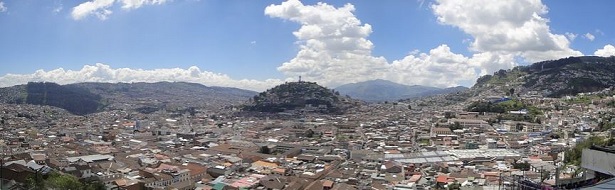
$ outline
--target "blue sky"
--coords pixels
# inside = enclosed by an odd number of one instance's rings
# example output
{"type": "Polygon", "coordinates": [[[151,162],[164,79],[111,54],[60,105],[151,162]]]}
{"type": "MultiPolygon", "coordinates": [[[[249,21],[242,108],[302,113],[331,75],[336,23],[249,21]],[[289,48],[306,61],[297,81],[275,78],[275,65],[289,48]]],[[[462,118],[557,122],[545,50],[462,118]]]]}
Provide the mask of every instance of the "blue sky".
{"type": "Polygon", "coordinates": [[[448,0],[426,1],[293,1],[133,0],[0,0],[0,86],[8,86],[33,81],[48,81],[67,83],[88,81],[111,82],[166,81],[186,81],[218,86],[230,86],[255,90],[262,90],[287,80],[293,80],[299,76],[332,87],[347,83],[375,79],[385,79],[405,84],[418,84],[441,87],[472,84],[478,76],[541,60],[581,55],[595,55],[607,56],[615,54],[615,31],[610,23],[615,20],[608,8],[615,7],[615,2],[606,0],[592,2],[547,0],[473,1],[457,2],[448,0]]]}

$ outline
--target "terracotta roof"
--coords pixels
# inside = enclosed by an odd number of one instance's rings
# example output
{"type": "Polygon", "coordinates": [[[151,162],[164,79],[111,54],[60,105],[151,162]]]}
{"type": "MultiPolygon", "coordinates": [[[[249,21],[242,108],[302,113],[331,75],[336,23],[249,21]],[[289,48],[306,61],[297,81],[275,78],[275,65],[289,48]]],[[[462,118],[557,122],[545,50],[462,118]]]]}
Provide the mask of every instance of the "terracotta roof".
{"type": "Polygon", "coordinates": [[[127,185],[127,181],[124,179],[118,179],[114,181],[117,185],[121,187],[121,186],[125,186],[127,185]]]}
{"type": "Polygon", "coordinates": [[[333,181],[329,180],[324,180],[323,182],[323,186],[326,187],[327,187],[331,188],[333,185],[333,181]]]}
{"type": "Polygon", "coordinates": [[[262,161],[257,161],[251,164],[254,165],[262,167],[277,168],[278,166],[278,164],[264,161],[260,160],[262,161]]]}
{"type": "Polygon", "coordinates": [[[192,163],[190,162],[183,168],[190,170],[190,174],[191,176],[195,176],[199,174],[205,173],[207,169],[208,168],[204,166],[196,163],[192,163]]]}
{"type": "Polygon", "coordinates": [[[448,181],[448,176],[442,175],[441,175],[437,177],[436,181],[439,183],[447,183],[448,181]]]}

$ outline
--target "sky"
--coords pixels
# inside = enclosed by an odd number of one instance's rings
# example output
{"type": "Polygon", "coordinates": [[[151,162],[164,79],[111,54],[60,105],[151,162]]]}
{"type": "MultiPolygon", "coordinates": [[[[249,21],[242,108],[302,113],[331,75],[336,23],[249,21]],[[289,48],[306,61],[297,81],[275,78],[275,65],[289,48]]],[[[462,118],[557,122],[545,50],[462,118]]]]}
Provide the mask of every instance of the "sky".
{"type": "Polygon", "coordinates": [[[202,0],[0,0],[0,87],[24,84],[30,81],[44,81],[64,84],[80,82],[138,82],[179,81],[199,83],[210,86],[224,86],[261,91],[287,81],[295,81],[299,78],[333,88],[343,84],[379,79],[384,79],[403,84],[442,87],[471,86],[479,76],[540,61],[586,55],[615,56],[615,26],[611,24],[615,19],[609,8],[615,7],[615,0],[597,0],[590,3],[579,0],[470,0],[466,1],[450,0],[333,1],[293,0],[284,1],[202,0]]]}

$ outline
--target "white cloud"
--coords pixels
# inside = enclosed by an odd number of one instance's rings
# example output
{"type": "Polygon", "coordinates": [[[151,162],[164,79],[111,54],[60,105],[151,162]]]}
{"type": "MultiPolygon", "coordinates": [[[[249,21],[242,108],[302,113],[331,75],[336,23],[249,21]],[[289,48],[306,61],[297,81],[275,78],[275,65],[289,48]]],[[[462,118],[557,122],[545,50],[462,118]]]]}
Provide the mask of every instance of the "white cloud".
{"type": "Polygon", "coordinates": [[[583,36],[590,41],[594,41],[595,37],[595,36],[590,33],[587,33],[583,36]]]}
{"type": "Polygon", "coordinates": [[[108,0],[93,0],[78,5],[73,8],[72,14],[72,18],[76,20],[80,20],[90,15],[94,15],[101,20],[107,19],[109,15],[113,13],[110,9],[113,5],[113,4],[117,2],[121,4],[123,9],[128,10],[140,8],[144,5],[157,5],[164,4],[170,0],[108,0]]]}
{"type": "Polygon", "coordinates": [[[5,12],[9,9],[4,5],[4,2],[0,1],[0,12],[5,12]]]}
{"type": "Polygon", "coordinates": [[[569,41],[574,41],[578,35],[579,34],[569,33],[571,32],[566,32],[565,34],[569,41]]]}
{"type": "Polygon", "coordinates": [[[391,63],[390,67],[385,75],[385,79],[408,84],[417,84],[442,87],[446,87],[458,85],[461,83],[472,83],[477,75],[475,68],[470,63],[471,59],[459,54],[452,53],[447,45],[441,45],[427,52],[413,55],[409,55],[400,60],[396,60],[391,63]]]}
{"type": "Polygon", "coordinates": [[[583,55],[582,53],[569,48],[570,40],[563,35],[551,33],[548,23],[548,19],[543,17],[548,11],[547,7],[539,0],[501,0],[497,1],[487,0],[464,1],[452,0],[438,0],[432,5],[432,9],[438,20],[442,24],[454,26],[471,35],[474,39],[469,48],[476,52],[498,52],[520,56],[531,62],[547,59],[557,59],[562,57],[583,55]]]}
{"type": "Polygon", "coordinates": [[[375,79],[386,79],[407,84],[416,84],[440,86],[450,86],[457,85],[461,82],[473,80],[476,76],[475,69],[470,66],[467,59],[462,55],[452,53],[447,45],[442,45],[432,50],[428,53],[422,53],[415,51],[403,59],[390,63],[383,57],[372,56],[373,43],[366,38],[372,33],[371,25],[362,23],[354,14],[355,7],[350,3],[338,8],[321,2],[315,5],[304,5],[296,0],[291,0],[277,5],[270,5],[265,10],[265,14],[270,16],[300,23],[301,27],[293,33],[297,38],[300,49],[296,57],[278,67],[278,70],[282,72],[288,77],[302,76],[306,80],[315,81],[332,87],[347,83],[375,79]]]}
{"type": "Polygon", "coordinates": [[[90,15],[94,15],[97,17],[101,20],[106,20],[108,16],[113,12],[107,8],[112,6],[115,0],[92,0],[94,1],[89,1],[78,5],[74,7],[71,14],[72,18],[76,20],[80,20],[90,15]]]}
{"type": "Polygon", "coordinates": [[[615,56],[615,47],[613,45],[609,44],[607,44],[601,49],[596,50],[594,53],[594,55],[604,57],[615,56]]]}
{"type": "Polygon", "coordinates": [[[94,65],[86,65],[80,70],[65,70],[61,68],[49,71],[39,70],[32,74],[9,74],[0,77],[0,87],[4,87],[27,83],[33,81],[55,82],[61,84],[67,84],[81,82],[108,82],[112,83],[121,82],[147,82],[170,81],[179,81],[199,83],[210,86],[219,86],[234,87],[251,90],[260,91],[270,88],[285,81],[274,79],[262,81],[244,79],[240,80],[233,79],[226,75],[222,74],[205,71],[201,71],[198,67],[194,66],[185,69],[177,68],[148,70],[125,68],[112,68],[108,65],[98,63],[94,65]]]}
{"type": "Polygon", "coordinates": [[[139,8],[144,5],[158,5],[166,3],[169,0],[119,0],[123,3],[122,8],[127,9],[134,9],[139,8]]]}

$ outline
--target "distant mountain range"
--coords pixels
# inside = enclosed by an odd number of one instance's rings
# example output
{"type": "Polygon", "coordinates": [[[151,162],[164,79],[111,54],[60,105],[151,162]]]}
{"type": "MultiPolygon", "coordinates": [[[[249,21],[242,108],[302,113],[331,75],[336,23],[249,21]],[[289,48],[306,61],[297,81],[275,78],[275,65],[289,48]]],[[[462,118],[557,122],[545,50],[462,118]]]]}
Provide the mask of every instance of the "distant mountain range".
{"type": "Polygon", "coordinates": [[[46,83],[32,82],[25,85],[19,85],[11,87],[0,88],[0,103],[28,104],[41,105],[49,105],[65,109],[73,114],[82,115],[93,113],[104,110],[115,109],[133,109],[138,111],[147,113],[156,111],[163,108],[206,107],[215,107],[233,104],[239,104],[244,102],[258,93],[253,91],[224,87],[210,87],[195,83],[177,82],[133,83],[80,83],[64,85],[60,85],[53,83],[46,83]]]}
{"type": "Polygon", "coordinates": [[[429,96],[434,95],[459,92],[468,89],[467,87],[457,86],[459,87],[441,88],[417,85],[405,85],[385,80],[377,79],[379,80],[373,80],[355,83],[347,84],[335,88],[335,90],[340,92],[341,94],[351,96],[349,97],[371,102],[392,101],[429,96]]]}

